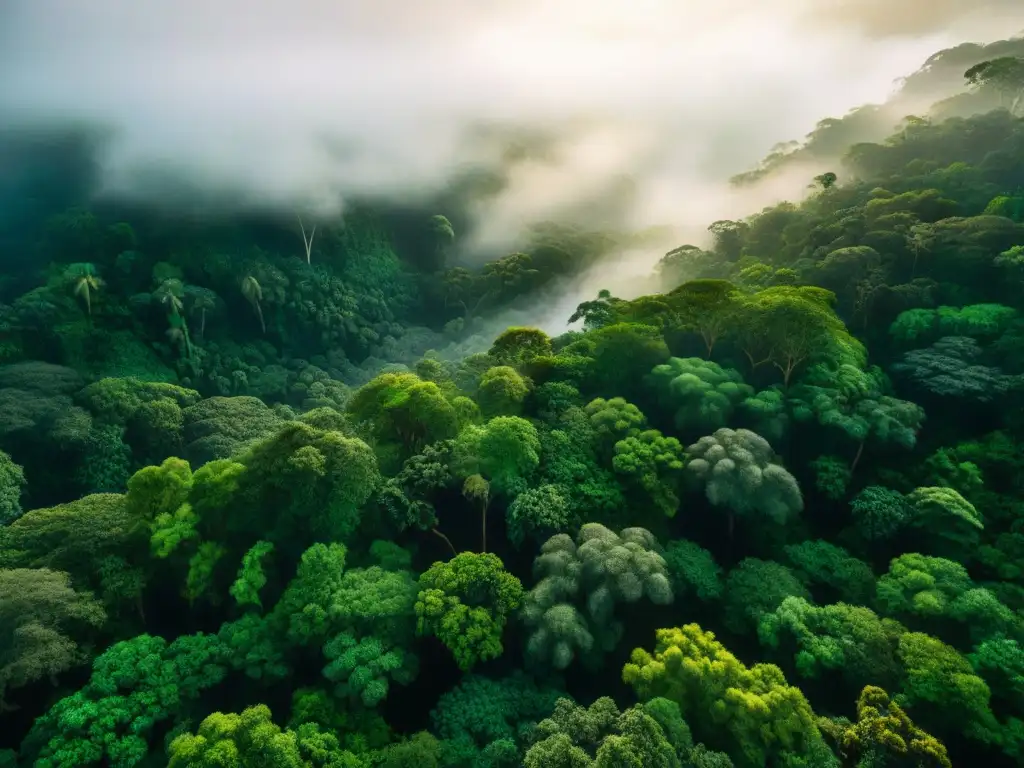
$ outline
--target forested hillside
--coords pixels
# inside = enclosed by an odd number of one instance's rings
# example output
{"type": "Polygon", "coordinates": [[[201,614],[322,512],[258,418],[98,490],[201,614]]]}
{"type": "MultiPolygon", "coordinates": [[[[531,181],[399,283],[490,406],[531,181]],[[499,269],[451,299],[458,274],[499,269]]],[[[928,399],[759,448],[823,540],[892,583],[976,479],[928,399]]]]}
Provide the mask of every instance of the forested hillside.
{"type": "MultiPolygon", "coordinates": [[[[748,217],[709,223],[709,241],[675,247],[656,266],[651,295],[621,297],[609,289],[580,304],[566,333],[553,337],[528,322],[490,334],[495,319],[529,308],[652,234],[586,231],[552,222],[536,225],[521,251],[472,267],[453,256],[466,213],[457,194],[428,212],[362,204],[335,222],[283,214],[180,214],[90,198],[100,138],[81,131],[4,138],[0,298],[0,766],[318,767],[897,768],[1024,765],[1024,58],[1017,40],[943,53],[927,66],[954,67],[965,94],[870,141],[843,141],[842,161],[816,177],[805,201],[780,203],[748,217]]],[[[787,163],[775,157],[744,182],[787,163]]]]}

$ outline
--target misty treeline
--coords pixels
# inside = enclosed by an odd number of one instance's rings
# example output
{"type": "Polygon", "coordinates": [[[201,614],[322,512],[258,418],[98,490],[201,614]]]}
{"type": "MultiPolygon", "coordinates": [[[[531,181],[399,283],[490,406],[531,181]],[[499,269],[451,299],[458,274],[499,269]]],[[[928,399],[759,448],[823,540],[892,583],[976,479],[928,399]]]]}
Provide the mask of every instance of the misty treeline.
{"type": "Polygon", "coordinates": [[[889,768],[1022,765],[1024,751],[1024,132],[1021,40],[942,52],[904,86],[953,67],[966,91],[868,141],[842,119],[828,128],[831,165],[811,173],[807,198],[710,224],[707,243],[678,245],[659,262],[646,294],[611,284],[571,314],[575,329],[554,337],[526,323],[491,333],[488,322],[517,306],[533,306],[613,254],[651,241],[652,233],[591,232],[551,222],[535,226],[518,251],[481,261],[458,249],[474,186],[419,209],[353,204],[339,220],[295,210],[246,215],[147,209],[92,196],[103,137],[71,129],[36,138],[5,136],[0,303],[0,766],[300,766],[306,768],[561,766],[889,768]]]}

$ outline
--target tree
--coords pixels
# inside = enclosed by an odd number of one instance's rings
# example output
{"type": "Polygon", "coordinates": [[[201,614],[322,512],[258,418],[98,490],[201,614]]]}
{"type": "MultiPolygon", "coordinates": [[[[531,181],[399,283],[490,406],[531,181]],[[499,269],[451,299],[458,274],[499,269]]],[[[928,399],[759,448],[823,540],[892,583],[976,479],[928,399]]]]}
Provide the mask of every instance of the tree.
{"type": "Polygon", "coordinates": [[[723,428],[701,439],[687,448],[691,458],[686,468],[690,475],[703,484],[707,498],[713,505],[726,507],[730,536],[734,527],[735,515],[746,516],[759,513],[781,524],[787,521],[803,509],[803,498],[797,481],[787,470],[775,461],[775,455],[769,443],[760,436],[748,430],[734,430],[723,428]]]}
{"type": "Polygon", "coordinates": [[[827,172],[814,177],[814,183],[812,186],[817,187],[824,191],[832,188],[836,183],[838,178],[836,174],[832,172],[827,172]]]}
{"type": "Polygon", "coordinates": [[[646,430],[633,436],[629,436],[616,443],[612,465],[616,473],[630,478],[650,499],[658,510],[668,517],[674,517],[679,507],[677,488],[685,463],[685,453],[679,441],[673,437],[667,437],[657,430],[646,430]]]}
{"type": "Polygon", "coordinates": [[[758,626],[758,634],[762,645],[776,651],[793,662],[798,674],[803,678],[823,679],[829,684],[835,679],[854,689],[861,688],[871,680],[891,686],[899,683],[900,667],[896,657],[897,642],[904,630],[897,622],[879,617],[869,608],[840,603],[818,607],[799,596],[789,596],[772,612],[762,614],[758,626]]]}
{"type": "Polygon", "coordinates": [[[25,477],[23,468],[14,462],[8,454],[0,450],[0,527],[7,525],[15,521],[22,514],[21,497],[26,485],[25,477]]]}
{"type": "Polygon", "coordinates": [[[675,703],[662,698],[650,701],[652,709],[667,719],[673,736],[682,733],[684,741],[679,744],[673,743],[659,721],[649,713],[644,705],[637,705],[622,713],[610,697],[600,697],[588,708],[581,707],[568,698],[559,698],[550,716],[538,722],[535,732],[535,741],[526,753],[522,765],[526,768],[594,768],[609,766],[639,765],[654,768],[681,768],[680,753],[687,755],[692,746],[689,731],[675,703]]]}
{"type": "Polygon", "coordinates": [[[259,320],[262,332],[266,334],[266,328],[261,303],[263,296],[262,289],[255,276],[250,274],[244,277],[241,284],[241,291],[244,298],[250,304],[257,315],[259,320]]]}
{"type": "Polygon", "coordinates": [[[371,434],[382,440],[397,440],[408,456],[428,443],[455,437],[458,428],[458,418],[454,407],[435,382],[422,380],[413,373],[383,373],[358,389],[346,403],[346,410],[356,421],[364,423],[371,434]]]}
{"type": "Polygon", "coordinates": [[[644,528],[626,528],[618,534],[599,524],[588,523],[580,528],[575,541],[566,534],[559,534],[546,541],[534,562],[534,576],[539,580],[526,596],[522,617],[530,632],[525,651],[529,663],[542,669],[565,669],[579,654],[588,665],[598,664],[602,654],[614,650],[625,628],[613,617],[616,602],[636,602],[646,597],[657,605],[670,604],[674,598],[665,563],[656,539],[644,528]]]}
{"type": "Polygon", "coordinates": [[[512,494],[525,489],[525,477],[536,468],[539,462],[540,440],[536,427],[530,422],[518,416],[500,416],[492,419],[482,426],[470,425],[459,434],[455,444],[454,466],[458,467],[465,477],[476,473],[487,479],[495,492],[512,494]]]}
{"type": "Polygon", "coordinates": [[[819,720],[819,726],[849,766],[877,766],[883,768],[914,765],[918,768],[952,768],[945,746],[933,736],[915,725],[903,709],[880,687],[868,684],[862,691],[857,702],[857,722],[852,724],[842,719],[827,720],[823,718],[819,720]]]}
{"type": "Polygon", "coordinates": [[[676,315],[680,329],[698,333],[705,345],[706,357],[710,358],[718,341],[729,332],[736,320],[736,314],[740,306],[740,294],[732,284],[725,280],[715,279],[695,279],[684,283],[666,294],[665,298],[670,308],[676,315]]]}
{"type": "Polygon", "coordinates": [[[199,338],[204,340],[206,323],[208,313],[213,312],[219,305],[219,298],[216,293],[207,288],[189,285],[185,287],[185,296],[191,301],[189,310],[192,315],[198,313],[200,317],[199,332],[199,338]]]}
{"type": "Polygon", "coordinates": [[[528,383],[513,367],[507,365],[490,368],[480,378],[476,401],[485,417],[518,415],[522,408],[523,403],[530,390],[528,383]]]}
{"type": "Polygon", "coordinates": [[[848,332],[832,308],[835,298],[832,292],[813,286],[778,286],[765,289],[744,300],[740,308],[738,342],[753,369],[768,362],[774,365],[783,375],[783,386],[788,387],[793,375],[801,366],[822,359],[861,361],[864,356],[863,347],[848,332]]]}
{"type": "Polygon", "coordinates": [[[464,675],[458,685],[442,694],[431,714],[435,733],[441,738],[446,765],[492,765],[494,755],[511,750],[515,754],[511,764],[520,764],[522,735],[530,732],[532,726],[549,714],[562,694],[553,687],[534,681],[519,670],[509,675],[498,679],[472,674],[464,675]]]}
{"type": "Polygon", "coordinates": [[[300,213],[296,215],[299,223],[305,250],[307,264],[311,264],[311,251],[317,227],[315,223],[307,236],[305,227],[300,213]]]}
{"type": "Polygon", "coordinates": [[[853,364],[842,364],[835,369],[821,364],[813,366],[794,390],[791,401],[794,418],[798,421],[807,421],[813,418],[821,425],[838,430],[857,442],[858,447],[850,467],[851,474],[855,471],[867,443],[872,440],[882,443],[893,443],[909,450],[916,445],[917,433],[925,417],[924,409],[912,402],[889,396],[890,384],[881,369],[875,368],[865,371],[853,364]]]}
{"type": "Polygon", "coordinates": [[[106,618],[104,610],[90,593],[75,591],[68,574],[48,569],[22,569],[0,569],[0,713],[10,708],[5,697],[9,691],[46,677],[52,678],[87,658],[73,638],[78,629],[101,626],[106,618]]]}
{"type": "Polygon", "coordinates": [[[102,288],[104,284],[103,280],[97,275],[94,265],[90,263],[75,263],[68,266],[65,271],[65,277],[71,285],[74,295],[82,298],[87,310],[87,314],[91,316],[92,301],[94,294],[102,288]]]}
{"type": "Polygon", "coordinates": [[[971,67],[963,74],[968,84],[980,88],[990,88],[1000,94],[1000,104],[1005,104],[1007,98],[1011,99],[1009,110],[1011,114],[1015,114],[1024,97],[1024,57],[1005,56],[981,62],[971,67]]]}
{"type": "Polygon", "coordinates": [[[754,396],[754,389],[745,383],[738,371],[730,368],[723,368],[716,363],[695,358],[679,358],[673,357],[663,364],[655,366],[648,378],[648,382],[657,395],[662,406],[673,412],[675,427],[680,430],[713,430],[726,426],[735,409],[745,400],[754,396]]]}
{"type": "Polygon", "coordinates": [[[168,768],[224,768],[228,766],[270,765],[291,768],[312,768],[316,766],[354,766],[359,764],[356,754],[343,750],[336,735],[321,730],[316,723],[302,723],[295,731],[282,729],[271,721],[271,711],[265,704],[245,708],[240,714],[215,712],[203,719],[195,733],[179,733],[168,745],[168,768]]]}
{"type": "Polygon", "coordinates": [[[788,685],[781,670],[776,665],[758,664],[748,668],[715,639],[715,635],[693,623],[676,628],[657,630],[654,653],[637,648],[623,669],[623,680],[634,688],[641,700],[663,697],[676,703],[697,739],[715,748],[721,748],[734,760],[738,768],[752,768],[803,759],[816,766],[836,766],[837,762],[823,742],[811,707],[799,689],[788,685]]]}
{"type": "Polygon", "coordinates": [[[451,650],[460,668],[466,672],[480,661],[496,658],[503,652],[501,637],[508,617],[519,608],[523,599],[523,588],[518,579],[505,571],[502,561],[494,554],[461,553],[448,562],[438,562],[420,576],[420,592],[415,607],[418,634],[434,635],[451,650]]]}
{"type": "Polygon", "coordinates": [[[492,357],[501,365],[519,366],[529,362],[535,358],[551,355],[552,351],[551,339],[543,330],[531,327],[514,326],[506,329],[494,341],[488,353],[492,357]]]}

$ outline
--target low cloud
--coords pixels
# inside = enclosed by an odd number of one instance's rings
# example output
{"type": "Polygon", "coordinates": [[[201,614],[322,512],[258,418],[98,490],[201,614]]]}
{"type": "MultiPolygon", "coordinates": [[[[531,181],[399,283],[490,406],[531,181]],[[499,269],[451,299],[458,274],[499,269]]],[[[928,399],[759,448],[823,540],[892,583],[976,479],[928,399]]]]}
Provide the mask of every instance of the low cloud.
{"type": "Polygon", "coordinates": [[[111,127],[114,138],[104,158],[104,189],[157,203],[166,202],[171,179],[203,201],[238,207],[269,206],[328,214],[356,196],[413,204],[432,198],[474,169],[504,168],[508,182],[502,191],[473,205],[473,231],[459,234],[470,250],[512,240],[531,219],[563,218],[596,226],[672,224],[692,240],[715,218],[738,216],[804,189],[808,178],[795,173],[756,190],[730,191],[724,179],[749,167],[779,141],[804,135],[820,118],[887,97],[894,79],[911,71],[935,51],[969,37],[987,39],[1024,26],[1024,10],[1018,0],[836,0],[722,0],[708,4],[673,0],[433,0],[427,4],[398,0],[295,0],[287,1],[111,0],[7,0],[0,12],[0,110],[14,126],[87,119],[111,127]],[[512,133],[536,138],[525,158],[510,163],[492,137],[512,133]]]}

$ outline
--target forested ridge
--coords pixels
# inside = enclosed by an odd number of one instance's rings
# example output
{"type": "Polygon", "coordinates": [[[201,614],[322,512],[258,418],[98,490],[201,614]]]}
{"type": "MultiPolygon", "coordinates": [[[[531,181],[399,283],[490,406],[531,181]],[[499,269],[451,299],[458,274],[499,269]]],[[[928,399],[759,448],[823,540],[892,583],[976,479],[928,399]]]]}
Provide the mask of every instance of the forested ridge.
{"type": "MultiPolygon", "coordinates": [[[[842,162],[815,177],[808,198],[710,225],[707,245],[679,245],[659,261],[646,295],[625,299],[608,290],[578,305],[569,331],[553,337],[526,321],[491,333],[510,310],[527,308],[652,234],[588,231],[551,222],[537,225],[518,253],[463,267],[452,255],[467,215],[459,200],[501,187],[501,177],[472,178],[429,212],[359,204],[335,222],[294,214],[178,214],[89,197],[101,137],[84,132],[6,136],[0,220],[0,767],[147,766],[441,767],[888,768],[1024,765],[1024,58],[1018,40],[943,53],[968,90],[870,142],[845,141],[842,162]]],[[[750,183],[792,162],[780,154],[736,183],[750,183]]]]}

